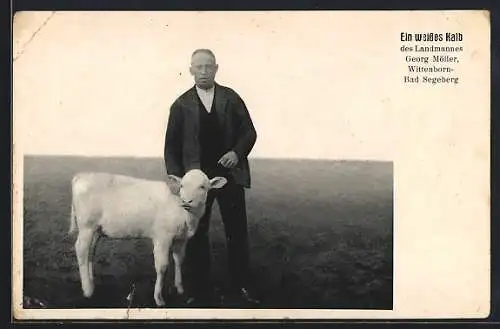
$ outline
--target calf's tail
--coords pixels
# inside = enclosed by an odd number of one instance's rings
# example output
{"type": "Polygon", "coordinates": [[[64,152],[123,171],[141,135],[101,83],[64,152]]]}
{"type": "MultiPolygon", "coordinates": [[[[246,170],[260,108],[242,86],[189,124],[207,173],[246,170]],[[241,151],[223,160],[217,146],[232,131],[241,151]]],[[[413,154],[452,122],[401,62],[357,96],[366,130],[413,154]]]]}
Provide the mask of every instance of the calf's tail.
{"type": "Polygon", "coordinates": [[[74,185],[76,181],[76,176],[72,181],[72,195],[71,208],[70,223],[69,234],[76,232],[77,228],[77,224],[75,210],[75,205],[74,207],[75,200],[74,185]]]}
{"type": "Polygon", "coordinates": [[[77,225],[76,218],[74,210],[74,206],[73,201],[71,205],[71,210],[70,225],[69,232],[67,233],[71,234],[77,231],[77,225]]]}

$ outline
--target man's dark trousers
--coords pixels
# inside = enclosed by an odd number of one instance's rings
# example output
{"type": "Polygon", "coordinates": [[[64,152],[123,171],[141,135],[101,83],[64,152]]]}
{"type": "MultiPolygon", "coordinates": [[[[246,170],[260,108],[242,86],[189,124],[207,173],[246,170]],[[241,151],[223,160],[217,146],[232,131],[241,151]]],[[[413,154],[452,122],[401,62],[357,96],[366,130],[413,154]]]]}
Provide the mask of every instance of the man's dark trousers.
{"type": "Polygon", "coordinates": [[[222,189],[209,191],[207,201],[205,214],[201,219],[196,233],[188,242],[186,250],[186,264],[189,268],[192,294],[205,297],[210,293],[210,268],[211,258],[209,234],[209,230],[211,214],[214,201],[217,200],[224,226],[227,244],[228,258],[228,266],[233,288],[244,287],[246,286],[248,278],[249,247],[248,243],[247,218],[245,200],[245,191],[243,186],[236,184],[233,180],[229,178],[227,183],[222,189]]]}

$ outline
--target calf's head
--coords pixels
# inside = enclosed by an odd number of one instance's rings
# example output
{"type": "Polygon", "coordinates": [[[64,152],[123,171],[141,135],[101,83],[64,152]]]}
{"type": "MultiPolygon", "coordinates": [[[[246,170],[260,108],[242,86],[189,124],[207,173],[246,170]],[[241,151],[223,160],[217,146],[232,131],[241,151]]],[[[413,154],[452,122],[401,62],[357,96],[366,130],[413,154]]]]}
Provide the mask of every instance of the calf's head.
{"type": "Polygon", "coordinates": [[[169,175],[169,178],[175,182],[179,187],[179,194],[183,207],[188,210],[200,207],[205,205],[209,190],[222,188],[227,183],[227,179],[223,177],[215,177],[210,180],[203,171],[196,169],[187,172],[182,179],[174,175],[169,175]]]}

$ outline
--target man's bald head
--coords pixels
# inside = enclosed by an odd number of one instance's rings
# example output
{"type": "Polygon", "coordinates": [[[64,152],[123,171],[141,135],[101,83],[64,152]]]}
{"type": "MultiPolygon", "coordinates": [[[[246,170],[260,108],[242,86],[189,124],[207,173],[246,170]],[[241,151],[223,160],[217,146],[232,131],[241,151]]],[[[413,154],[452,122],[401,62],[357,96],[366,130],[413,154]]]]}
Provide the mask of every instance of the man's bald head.
{"type": "Polygon", "coordinates": [[[205,89],[210,89],[214,84],[215,78],[218,68],[214,54],[211,50],[207,49],[198,49],[193,52],[191,59],[191,63],[190,72],[193,76],[195,80],[196,85],[200,88],[205,89]]]}
{"type": "Polygon", "coordinates": [[[203,48],[199,48],[201,49],[197,49],[192,53],[191,60],[192,63],[195,58],[196,58],[198,54],[204,54],[209,56],[213,58],[213,62],[216,63],[216,58],[214,53],[209,49],[203,48]]]}

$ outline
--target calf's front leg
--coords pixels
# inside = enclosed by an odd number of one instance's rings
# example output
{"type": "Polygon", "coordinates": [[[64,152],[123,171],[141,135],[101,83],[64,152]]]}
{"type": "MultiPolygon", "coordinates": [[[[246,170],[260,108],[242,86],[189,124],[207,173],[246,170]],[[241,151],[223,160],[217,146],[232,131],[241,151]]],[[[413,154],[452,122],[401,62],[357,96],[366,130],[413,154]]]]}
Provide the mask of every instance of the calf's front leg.
{"type": "Polygon", "coordinates": [[[165,304],[162,294],[164,284],[165,274],[168,268],[170,245],[171,247],[172,239],[168,238],[164,240],[153,240],[154,248],[154,255],[155,267],[157,275],[156,280],[154,292],[154,299],[157,306],[164,306],[165,304]]]}
{"type": "Polygon", "coordinates": [[[186,241],[182,242],[180,242],[176,244],[174,244],[173,249],[173,257],[175,264],[175,286],[178,293],[178,294],[182,295],[184,292],[184,290],[182,282],[182,265],[184,258],[185,255],[186,241]]]}

